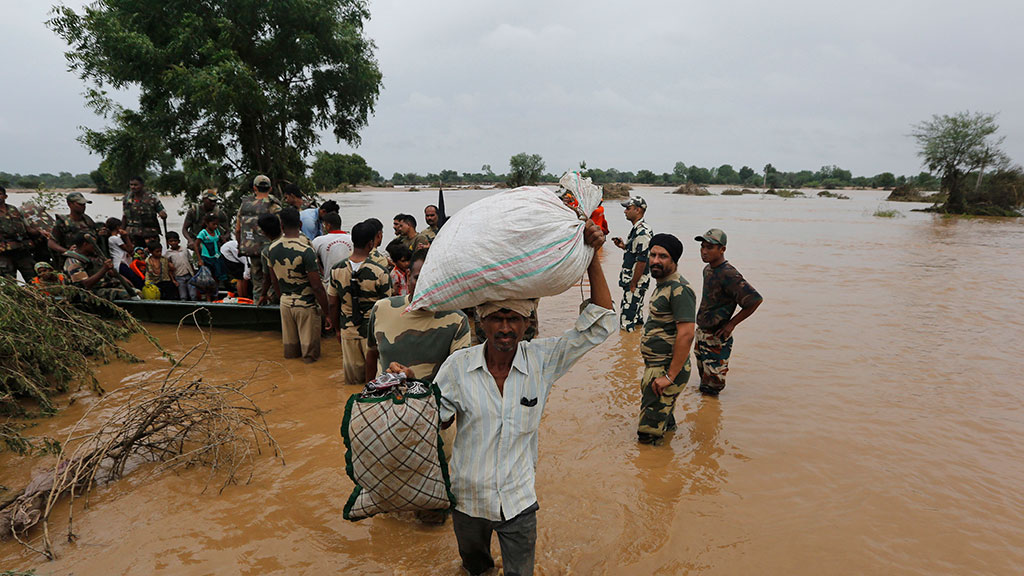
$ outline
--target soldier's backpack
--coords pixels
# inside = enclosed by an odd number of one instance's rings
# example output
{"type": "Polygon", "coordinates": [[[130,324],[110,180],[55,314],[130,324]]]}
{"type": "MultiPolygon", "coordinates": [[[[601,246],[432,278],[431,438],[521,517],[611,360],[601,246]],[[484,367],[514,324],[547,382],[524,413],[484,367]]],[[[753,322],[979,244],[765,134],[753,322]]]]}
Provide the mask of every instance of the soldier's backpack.
{"type": "Polygon", "coordinates": [[[341,432],[346,449],[346,471],[355,486],[343,510],[344,519],[357,521],[379,513],[447,509],[455,505],[439,433],[439,413],[440,391],[436,385],[415,381],[404,381],[404,375],[383,374],[365,387],[363,391],[352,395],[346,404],[341,432]]]}
{"type": "Polygon", "coordinates": [[[578,209],[567,207],[556,193],[542,187],[523,187],[493,195],[470,204],[448,219],[435,238],[422,268],[410,308],[443,311],[469,308],[485,302],[513,299],[530,299],[559,294],[573,286],[585,273],[595,251],[584,243],[585,215],[591,214],[601,202],[602,190],[573,171],[564,175],[560,181],[562,187],[573,193],[578,202],[578,209]]]}

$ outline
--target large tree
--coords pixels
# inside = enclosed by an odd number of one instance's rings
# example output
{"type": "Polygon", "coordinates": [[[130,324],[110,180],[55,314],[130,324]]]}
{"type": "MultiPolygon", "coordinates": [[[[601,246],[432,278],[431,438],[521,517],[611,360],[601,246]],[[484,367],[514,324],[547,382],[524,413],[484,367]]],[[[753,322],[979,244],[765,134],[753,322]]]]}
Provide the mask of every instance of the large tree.
{"type": "Polygon", "coordinates": [[[363,35],[363,23],[370,15],[362,0],[208,0],[192,2],[168,2],[164,0],[95,0],[79,13],[67,6],[56,6],[48,25],[69,44],[68,67],[87,82],[87,103],[113,125],[101,131],[87,130],[81,140],[91,149],[108,157],[119,154],[134,141],[151,145],[120,164],[143,164],[143,170],[165,163],[167,155],[183,163],[221,165],[237,177],[263,173],[275,180],[302,178],[306,167],[303,159],[320,140],[320,130],[331,130],[338,140],[358,145],[360,129],[365,126],[378,96],[382,77],[374,56],[374,44],[363,35]],[[112,99],[107,89],[138,89],[138,109],[124,109],[112,99]],[[152,150],[153,141],[162,143],[163,149],[152,150]]]}
{"type": "Polygon", "coordinates": [[[364,158],[357,154],[344,154],[319,151],[312,165],[311,180],[315,187],[322,191],[329,191],[344,185],[356,185],[370,180],[373,175],[373,171],[367,164],[364,158]]]}
{"type": "Polygon", "coordinates": [[[527,185],[535,185],[539,181],[543,174],[546,167],[544,161],[540,155],[536,154],[528,154],[524,152],[515,155],[510,158],[510,169],[507,184],[511,188],[527,185]]]}
{"type": "Polygon", "coordinates": [[[998,129],[994,114],[972,113],[966,111],[951,115],[933,115],[931,120],[914,125],[912,135],[920,147],[919,153],[928,169],[941,175],[941,189],[949,195],[943,209],[950,213],[964,213],[966,208],[965,195],[965,182],[968,175],[977,170],[979,179],[986,167],[1004,166],[1009,160],[999,148],[1003,141],[1003,137],[994,137],[998,129]]]}

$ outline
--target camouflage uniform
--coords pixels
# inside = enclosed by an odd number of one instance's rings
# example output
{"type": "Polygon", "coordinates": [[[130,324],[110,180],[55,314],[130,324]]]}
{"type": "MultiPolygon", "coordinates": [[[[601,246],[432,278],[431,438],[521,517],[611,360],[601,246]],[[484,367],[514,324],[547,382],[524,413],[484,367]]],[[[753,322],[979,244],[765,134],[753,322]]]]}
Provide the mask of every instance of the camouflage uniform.
{"type": "Polygon", "coordinates": [[[315,360],[320,357],[321,316],[319,307],[312,287],[306,275],[310,272],[319,271],[316,255],[307,239],[301,235],[297,238],[281,238],[269,245],[267,252],[270,267],[277,278],[281,294],[280,307],[283,346],[285,358],[301,358],[315,360]]]}
{"type": "Polygon", "coordinates": [[[135,246],[145,246],[148,240],[159,238],[160,234],[159,213],[166,210],[157,196],[147,191],[143,191],[138,199],[132,192],[127,194],[122,198],[123,218],[122,222],[135,246]]]}
{"type": "Polygon", "coordinates": [[[187,230],[189,235],[192,239],[196,238],[201,230],[205,228],[205,219],[207,215],[212,214],[218,216],[218,228],[221,233],[221,242],[225,243],[231,239],[230,219],[219,206],[215,205],[213,209],[209,211],[204,208],[202,201],[200,203],[189,208],[186,213],[183,225],[183,230],[187,230]]]}
{"type": "Polygon", "coordinates": [[[386,255],[381,252],[378,248],[374,248],[370,253],[367,260],[375,263],[384,269],[389,270],[390,266],[389,261],[386,255]]]}
{"type": "Polygon", "coordinates": [[[28,234],[26,222],[20,211],[10,204],[6,204],[6,213],[0,213],[0,275],[15,279],[18,272],[21,272],[23,279],[26,283],[30,282],[35,276],[34,266],[35,262],[31,255],[31,240],[28,234]]]}
{"type": "MultiPolygon", "coordinates": [[[[90,258],[77,252],[70,250],[65,255],[64,274],[68,282],[85,289],[83,282],[98,272],[102,267],[104,258],[90,258]]],[[[87,289],[97,296],[111,301],[130,298],[128,291],[122,286],[121,282],[108,274],[104,274],[92,287],[87,289]]]]}
{"type": "Polygon", "coordinates": [[[695,322],[696,296],[689,283],[676,272],[658,281],[650,299],[649,317],[644,325],[641,346],[645,367],[641,385],[642,396],[638,432],[640,436],[655,439],[662,437],[666,430],[674,428],[675,422],[673,411],[676,399],[688,380],[690,373],[689,349],[682,369],[671,384],[658,395],[654,393],[651,385],[656,378],[665,375],[673,359],[673,349],[677,335],[677,322],[695,322]]]}
{"type": "Polygon", "coordinates": [[[430,228],[428,228],[422,232],[421,232],[414,237],[411,242],[410,250],[415,253],[418,250],[426,248],[432,243],[436,233],[432,232],[430,228]]]}
{"type": "Polygon", "coordinates": [[[433,242],[440,228],[432,226],[427,226],[419,235],[426,239],[428,243],[433,243],[433,242]]]}
{"type": "Polygon", "coordinates": [[[649,268],[646,264],[643,273],[638,281],[636,290],[631,292],[629,288],[633,273],[634,265],[638,262],[647,262],[650,242],[653,235],[651,230],[642,219],[634,224],[626,241],[622,267],[619,278],[619,285],[623,290],[623,294],[620,309],[620,329],[628,331],[632,331],[643,324],[643,307],[644,299],[649,282],[649,268]]]}
{"type": "Polygon", "coordinates": [[[263,286],[265,282],[263,275],[263,267],[260,263],[260,253],[270,242],[259,228],[259,217],[265,214],[275,214],[281,211],[281,201],[271,196],[264,198],[258,198],[251,194],[242,199],[242,203],[239,207],[238,221],[242,232],[239,239],[239,255],[249,256],[249,276],[253,283],[253,299],[258,300],[263,294],[263,286]]]}
{"type": "MultiPolygon", "coordinates": [[[[52,239],[59,245],[65,248],[70,248],[72,238],[78,233],[84,234],[86,238],[96,249],[98,254],[109,257],[100,239],[100,230],[101,226],[94,222],[92,218],[83,213],[81,220],[75,221],[68,215],[57,215],[55,223],[51,231],[52,239]]],[[[64,257],[61,257],[61,265],[63,266],[64,257]]]]}
{"type": "MultiPolygon", "coordinates": [[[[254,266],[250,264],[250,278],[253,278],[257,269],[260,277],[265,279],[269,277],[269,272],[271,265],[269,254],[269,247],[278,240],[277,239],[265,245],[261,250],[258,260],[258,265],[254,266]]],[[[279,305],[281,294],[275,290],[272,284],[264,280],[266,284],[264,292],[269,295],[267,301],[279,305]]],[[[255,259],[250,259],[251,262],[255,259]]]]}
{"type": "Polygon", "coordinates": [[[368,346],[379,350],[378,374],[384,372],[391,362],[397,362],[410,368],[417,379],[432,382],[444,360],[454,351],[471,346],[468,318],[462,311],[434,312],[423,310],[404,311],[410,302],[409,296],[393,296],[376,302],[369,314],[367,333],[368,346]]]}
{"type": "Polygon", "coordinates": [[[238,241],[239,254],[249,257],[250,275],[253,286],[253,299],[258,300],[263,294],[265,281],[260,259],[261,252],[270,242],[258,227],[258,218],[265,213],[275,214],[281,210],[281,202],[271,195],[261,199],[253,195],[247,195],[242,199],[236,220],[240,225],[240,237],[238,241]]]}
{"type": "MultiPolygon", "coordinates": [[[[47,212],[46,208],[30,200],[22,203],[20,211],[27,225],[46,232],[51,233],[55,225],[55,218],[47,212]]],[[[31,256],[37,262],[49,262],[53,259],[48,245],[48,241],[45,237],[41,236],[32,240],[31,256]]],[[[105,236],[97,239],[105,245],[105,236]]],[[[108,253],[104,249],[103,254],[108,253]]]]}
{"type": "Polygon", "coordinates": [[[701,379],[700,389],[711,394],[716,394],[724,388],[733,341],[733,337],[723,340],[715,335],[732,317],[737,305],[741,308],[746,308],[762,301],[762,297],[730,263],[724,262],[716,267],[706,266],[703,272],[704,280],[702,297],[696,320],[697,328],[695,335],[695,353],[698,369],[701,379]]]}
{"type": "Polygon", "coordinates": [[[358,270],[353,273],[352,262],[348,259],[337,264],[330,272],[328,295],[339,299],[339,329],[342,337],[343,363],[347,384],[352,385],[360,385],[365,383],[365,363],[369,318],[371,309],[376,302],[391,295],[390,276],[386,268],[368,258],[359,264],[358,270]]]}

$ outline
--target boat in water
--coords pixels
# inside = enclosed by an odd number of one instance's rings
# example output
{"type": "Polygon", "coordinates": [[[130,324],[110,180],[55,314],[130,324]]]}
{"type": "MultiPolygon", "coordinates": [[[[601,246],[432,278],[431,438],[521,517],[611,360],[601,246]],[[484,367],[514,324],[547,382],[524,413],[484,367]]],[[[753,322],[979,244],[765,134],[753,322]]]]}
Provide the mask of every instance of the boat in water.
{"type": "Polygon", "coordinates": [[[263,331],[280,330],[280,314],[278,305],[257,306],[252,304],[217,303],[194,301],[128,300],[116,300],[115,304],[130,312],[138,321],[165,324],[179,324],[183,318],[194,313],[200,326],[263,331]]]}

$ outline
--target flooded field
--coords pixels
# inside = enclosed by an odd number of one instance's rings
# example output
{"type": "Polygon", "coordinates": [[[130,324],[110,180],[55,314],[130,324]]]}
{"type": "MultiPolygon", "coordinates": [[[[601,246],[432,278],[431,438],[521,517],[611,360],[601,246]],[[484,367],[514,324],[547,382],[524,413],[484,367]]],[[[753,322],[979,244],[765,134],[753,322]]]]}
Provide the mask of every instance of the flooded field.
{"type": "MultiPolygon", "coordinates": [[[[728,258],[766,298],[758,312],[738,328],[727,388],[717,400],[698,395],[695,375],[675,408],[680,427],[662,447],[640,446],[634,440],[640,378],[639,334],[614,334],[555,385],[542,421],[538,470],[538,574],[889,574],[1020,574],[1024,561],[1024,410],[1024,356],[1019,338],[1024,331],[1024,221],[946,218],[908,211],[923,205],[892,204],[905,218],[874,218],[885,192],[847,191],[852,199],[676,196],[661,188],[638,188],[649,204],[647,221],[656,232],[673,232],[685,242],[680,271],[699,291],[702,265],[693,236],[715,226],[729,233],[728,258]]],[[[56,536],[58,559],[51,563],[13,542],[0,543],[0,570],[36,570],[39,575],[178,574],[460,574],[452,526],[426,527],[395,515],[350,523],[340,513],[352,487],[344,471],[344,451],[339,434],[344,402],[358,388],[344,385],[338,342],[327,340],[321,362],[283,361],[278,333],[217,332],[201,370],[207,380],[235,380],[249,375],[262,359],[257,387],[274,388],[259,398],[287,463],[263,456],[250,483],[202,493],[209,472],[199,469],[148,477],[144,470],[94,491],[87,508],[75,507],[75,543],[56,536]]],[[[344,228],[373,215],[386,222],[386,242],[394,213],[411,212],[419,218],[437,192],[380,191],[338,195],[344,228]]],[[[108,390],[168,366],[141,337],[129,346],[148,360],[144,364],[100,366],[99,379],[108,390]]],[[[581,293],[572,290],[540,302],[541,336],[557,334],[574,319],[581,293]]],[[[31,430],[59,438],[95,399],[79,391],[72,406],[31,430]]],[[[0,457],[0,485],[21,486],[47,459],[0,457]]],[[[165,346],[176,352],[199,340],[195,331],[150,326],[165,346]]],[[[605,202],[613,236],[626,236],[630,227],[617,203],[605,202]]],[[[614,285],[622,253],[609,242],[602,251],[605,270],[614,285]]],[[[486,192],[458,191],[445,194],[450,213],[486,192]]],[[[91,215],[119,215],[111,197],[88,206],[91,215]]],[[[63,531],[66,507],[50,528],[63,531]]],[[[12,194],[8,202],[19,206],[29,195],[12,194]]],[[[172,227],[182,219],[169,200],[172,227]]]]}

